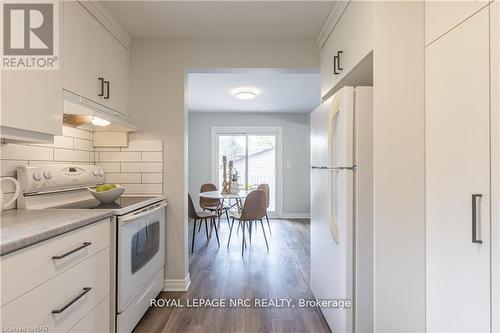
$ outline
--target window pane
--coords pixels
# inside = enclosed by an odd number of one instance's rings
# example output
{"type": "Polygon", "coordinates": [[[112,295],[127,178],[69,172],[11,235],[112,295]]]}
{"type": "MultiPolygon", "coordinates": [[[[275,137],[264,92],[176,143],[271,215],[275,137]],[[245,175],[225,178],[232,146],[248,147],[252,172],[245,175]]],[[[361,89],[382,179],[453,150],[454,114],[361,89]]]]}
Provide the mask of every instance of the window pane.
{"type": "Polygon", "coordinates": [[[276,209],[275,205],[276,187],[275,181],[276,169],[276,150],[275,143],[276,139],[274,135],[248,135],[248,183],[251,188],[255,188],[260,184],[267,183],[270,188],[270,200],[269,211],[275,211],[276,209]]]}
{"type": "Polygon", "coordinates": [[[233,161],[236,170],[237,170],[240,177],[238,182],[241,184],[246,184],[245,174],[246,160],[245,161],[246,147],[246,137],[243,135],[219,135],[219,154],[218,158],[219,164],[219,189],[222,189],[223,173],[223,163],[222,165],[223,156],[227,156],[227,161],[233,161]]]}

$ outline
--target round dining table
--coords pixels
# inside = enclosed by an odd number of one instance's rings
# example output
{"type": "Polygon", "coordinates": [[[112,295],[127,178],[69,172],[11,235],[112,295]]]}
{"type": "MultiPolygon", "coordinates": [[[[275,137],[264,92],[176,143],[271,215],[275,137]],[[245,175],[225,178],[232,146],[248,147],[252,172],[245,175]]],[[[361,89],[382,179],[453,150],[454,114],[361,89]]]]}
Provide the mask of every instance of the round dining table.
{"type": "Polygon", "coordinates": [[[236,193],[231,193],[223,194],[219,191],[214,191],[200,192],[199,195],[200,197],[210,199],[219,200],[221,208],[223,205],[225,200],[229,201],[231,200],[235,200],[239,212],[241,212],[242,206],[242,200],[246,198],[249,192],[252,192],[249,190],[240,190],[240,192],[236,193]]]}
{"type": "Polygon", "coordinates": [[[242,199],[246,198],[246,197],[250,191],[248,190],[239,190],[241,191],[237,193],[233,193],[223,194],[219,191],[213,191],[203,192],[199,193],[199,196],[204,198],[211,199],[215,199],[219,200],[242,199]]]}

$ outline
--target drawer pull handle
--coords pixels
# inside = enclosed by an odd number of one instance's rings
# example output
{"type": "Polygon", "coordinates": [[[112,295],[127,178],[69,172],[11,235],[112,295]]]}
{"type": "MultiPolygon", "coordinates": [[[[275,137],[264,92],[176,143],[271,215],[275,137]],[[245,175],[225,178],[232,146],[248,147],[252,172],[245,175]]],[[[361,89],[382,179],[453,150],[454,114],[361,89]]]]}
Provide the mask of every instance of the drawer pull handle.
{"type": "Polygon", "coordinates": [[[56,310],[52,310],[53,315],[54,314],[58,314],[61,313],[67,309],[70,306],[86,294],[93,288],[90,287],[85,287],[81,293],[65,305],[61,308],[56,310]]]}
{"type": "Polygon", "coordinates": [[[478,220],[477,222],[478,213],[477,200],[478,198],[482,198],[482,194],[472,194],[472,243],[482,244],[484,242],[483,241],[477,238],[477,228],[478,220]]]}
{"type": "Polygon", "coordinates": [[[52,259],[61,259],[71,254],[89,246],[93,243],[89,242],[84,242],[82,245],[72,250],[61,255],[56,256],[52,256],[52,259]]]}
{"type": "Polygon", "coordinates": [[[341,67],[341,54],[343,54],[343,51],[338,51],[337,54],[337,69],[341,71],[343,70],[343,67],[341,67]]]}
{"type": "Polygon", "coordinates": [[[106,94],[104,95],[104,99],[109,99],[110,97],[110,82],[108,81],[104,81],[104,84],[106,88],[106,94]]]}
{"type": "Polygon", "coordinates": [[[100,84],[100,91],[98,95],[100,97],[104,96],[104,78],[100,77],[99,76],[98,80],[100,84]]]}
{"type": "Polygon", "coordinates": [[[339,56],[337,55],[338,56],[334,56],[334,75],[337,75],[341,73],[337,71],[337,68],[339,60],[339,56]]]}

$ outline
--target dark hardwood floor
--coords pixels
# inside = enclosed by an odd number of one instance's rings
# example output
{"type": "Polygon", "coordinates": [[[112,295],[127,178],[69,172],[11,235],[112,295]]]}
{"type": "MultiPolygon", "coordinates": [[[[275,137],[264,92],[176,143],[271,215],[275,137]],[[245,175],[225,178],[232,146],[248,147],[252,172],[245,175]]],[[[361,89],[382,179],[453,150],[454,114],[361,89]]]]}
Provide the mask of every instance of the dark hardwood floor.
{"type": "MultiPolygon", "coordinates": [[[[196,236],[194,254],[190,256],[191,285],[187,293],[162,292],[158,298],[171,299],[178,299],[185,304],[188,299],[207,298],[213,299],[224,298],[228,304],[230,298],[262,298],[313,299],[309,286],[309,220],[271,220],[272,236],[265,225],[270,247],[268,254],[260,225],[257,230],[253,229],[252,242],[245,251],[244,257],[241,256],[241,230],[238,235],[233,231],[230,247],[226,248],[229,232],[227,221],[222,219],[220,229],[221,248],[218,248],[214,233],[207,247],[204,227],[196,236]]],[[[315,308],[282,308],[270,307],[266,308],[250,307],[198,308],[166,307],[151,307],[136,327],[135,332],[205,332],[209,333],[244,332],[250,333],[259,332],[311,332],[318,333],[330,331],[319,309],[315,308]]],[[[189,235],[190,242],[193,224],[190,222],[189,235]]]]}

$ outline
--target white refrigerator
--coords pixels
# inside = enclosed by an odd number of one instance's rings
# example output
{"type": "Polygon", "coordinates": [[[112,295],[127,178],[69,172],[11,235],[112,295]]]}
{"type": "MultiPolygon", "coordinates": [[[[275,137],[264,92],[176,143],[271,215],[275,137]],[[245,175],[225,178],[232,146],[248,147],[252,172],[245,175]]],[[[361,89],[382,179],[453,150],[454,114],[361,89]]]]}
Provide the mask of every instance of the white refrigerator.
{"type": "Polygon", "coordinates": [[[333,302],[321,309],[332,331],[336,333],[347,332],[374,332],[373,315],[373,184],[372,176],[373,154],[372,150],[373,128],[373,98],[372,87],[344,87],[311,113],[311,288],[317,300],[351,301],[351,308],[342,308],[342,304],[333,302]]]}

